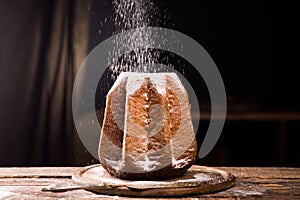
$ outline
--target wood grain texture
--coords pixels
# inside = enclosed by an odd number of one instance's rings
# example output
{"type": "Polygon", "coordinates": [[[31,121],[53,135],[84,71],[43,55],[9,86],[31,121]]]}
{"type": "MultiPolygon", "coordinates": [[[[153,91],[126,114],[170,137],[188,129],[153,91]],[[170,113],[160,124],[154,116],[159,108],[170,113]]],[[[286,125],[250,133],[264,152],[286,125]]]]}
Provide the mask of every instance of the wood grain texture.
{"type": "MultiPolygon", "coordinates": [[[[300,168],[274,168],[240,167],[217,167],[233,174],[236,176],[236,185],[230,189],[220,192],[211,194],[188,197],[187,199],[203,198],[206,199],[251,199],[255,198],[270,199],[300,199],[300,168]]],[[[71,177],[74,172],[81,168],[75,167],[51,167],[44,168],[35,167],[31,168],[0,168],[0,198],[17,199],[56,199],[60,198],[73,199],[94,199],[105,198],[132,199],[127,197],[120,197],[95,194],[91,192],[83,190],[77,190],[59,193],[45,192],[41,192],[40,187],[59,182],[72,183],[71,177]]]]}
{"type": "Polygon", "coordinates": [[[231,174],[226,172],[226,171],[210,167],[199,166],[193,165],[183,176],[173,179],[161,181],[134,181],[117,179],[109,175],[100,164],[92,165],[81,169],[72,176],[72,180],[79,185],[85,186],[85,189],[93,191],[97,193],[104,194],[135,197],[174,197],[193,196],[201,194],[206,194],[224,190],[232,187],[235,183],[235,177],[231,174]],[[120,185],[112,189],[108,187],[98,186],[99,183],[104,183],[108,185],[120,185]]]}

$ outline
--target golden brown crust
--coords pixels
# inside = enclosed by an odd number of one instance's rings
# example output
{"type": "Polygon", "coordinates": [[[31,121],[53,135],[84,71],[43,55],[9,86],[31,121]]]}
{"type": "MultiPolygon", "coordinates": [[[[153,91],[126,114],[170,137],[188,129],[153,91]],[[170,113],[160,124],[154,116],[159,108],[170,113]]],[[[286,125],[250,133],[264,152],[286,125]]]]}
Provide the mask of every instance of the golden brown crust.
{"type": "Polygon", "coordinates": [[[122,83],[112,90],[108,96],[100,141],[99,154],[100,161],[103,167],[113,176],[124,179],[139,180],[159,180],[175,178],[183,175],[188,168],[194,164],[196,156],[197,146],[190,117],[190,113],[184,115],[186,119],[182,119],[184,109],[189,108],[187,96],[181,88],[174,86],[174,82],[166,75],[164,89],[146,76],[140,86],[133,91],[127,91],[126,84],[127,80],[126,76],[122,83]],[[118,111],[117,116],[121,115],[124,117],[117,120],[123,119],[123,125],[121,128],[114,118],[114,109],[118,111]],[[155,167],[144,167],[138,163],[144,162],[145,158],[155,163],[155,167]],[[113,101],[115,97],[124,107],[122,108],[113,108],[113,101]],[[157,105],[160,105],[155,111],[156,115],[151,116],[151,109],[157,105]],[[164,91],[164,94],[157,90],[164,91]],[[161,120],[156,123],[155,120],[161,120]],[[181,127],[184,126],[186,130],[181,127]]]}

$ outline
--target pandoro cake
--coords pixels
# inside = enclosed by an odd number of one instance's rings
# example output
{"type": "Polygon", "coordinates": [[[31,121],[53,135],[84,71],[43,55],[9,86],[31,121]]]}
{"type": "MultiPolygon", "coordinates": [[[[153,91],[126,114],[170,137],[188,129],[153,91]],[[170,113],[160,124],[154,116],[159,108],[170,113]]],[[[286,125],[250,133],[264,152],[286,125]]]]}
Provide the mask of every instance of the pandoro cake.
{"type": "Polygon", "coordinates": [[[197,144],[191,118],[190,106],[187,93],[176,73],[144,73],[122,72],[108,93],[106,101],[106,105],[98,153],[101,165],[113,176],[123,179],[140,180],[161,180],[179,177],[183,175],[191,165],[195,162],[197,150],[197,144]]]}

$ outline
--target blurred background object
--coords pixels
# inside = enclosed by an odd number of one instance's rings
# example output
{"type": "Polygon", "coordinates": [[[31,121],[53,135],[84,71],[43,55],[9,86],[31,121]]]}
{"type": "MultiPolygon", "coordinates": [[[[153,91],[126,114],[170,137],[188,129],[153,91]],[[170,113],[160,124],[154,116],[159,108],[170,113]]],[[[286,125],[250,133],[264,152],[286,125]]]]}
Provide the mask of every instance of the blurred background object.
{"type": "MultiPolygon", "coordinates": [[[[207,50],[217,65],[223,78],[228,98],[228,109],[227,120],[221,137],[215,148],[206,158],[199,160],[197,164],[237,166],[300,166],[299,148],[297,140],[300,129],[300,112],[299,77],[298,73],[300,46],[297,27],[299,16],[294,3],[271,1],[247,2],[235,0],[211,1],[164,1],[152,0],[160,12],[156,16],[161,18],[155,25],[177,30],[195,39],[207,50]]],[[[77,135],[73,122],[71,107],[72,89],[77,70],[87,54],[98,44],[118,31],[114,25],[115,21],[112,1],[106,0],[83,1],[79,0],[30,0],[26,1],[4,0],[0,2],[0,138],[0,166],[51,165],[61,166],[72,165],[86,165],[98,162],[85,149],[77,135]]],[[[210,101],[202,77],[195,77],[191,66],[186,62],[185,75],[199,95],[201,115],[200,128],[197,135],[200,146],[209,121],[210,101]]],[[[199,113],[193,113],[194,117],[199,117],[199,113]]]]}
{"type": "MultiPolygon", "coordinates": [[[[49,0],[35,1],[37,0],[23,1],[14,0],[10,1],[0,1],[0,92],[0,125],[1,129],[0,138],[0,165],[69,165],[77,163],[76,158],[84,148],[79,140],[73,124],[71,108],[72,87],[76,71],[86,55],[88,39],[88,1],[49,0]]],[[[81,159],[85,157],[80,155],[81,159]]]]}

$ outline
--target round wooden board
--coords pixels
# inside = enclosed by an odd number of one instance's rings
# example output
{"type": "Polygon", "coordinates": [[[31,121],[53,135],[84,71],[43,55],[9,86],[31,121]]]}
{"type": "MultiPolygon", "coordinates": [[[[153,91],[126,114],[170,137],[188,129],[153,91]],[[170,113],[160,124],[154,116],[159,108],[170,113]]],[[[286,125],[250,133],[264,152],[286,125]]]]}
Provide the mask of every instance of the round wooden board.
{"type": "MultiPolygon", "coordinates": [[[[89,187],[88,190],[96,193],[111,195],[127,196],[144,197],[165,197],[184,196],[188,196],[202,194],[211,193],[227,189],[231,187],[235,184],[235,177],[231,174],[219,169],[209,167],[193,165],[183,176],[175,179],[160,181],[158,182],[171,182],[181,180],[192,181],[196,181],[200,184],[198,186],[190,187],[168,188],[160,188],[140,190],[136,189],[131,189],[127,187],[95,187],[89,187]]],[[[72,178],[75,183],[81,185],[106,183],[111,184],[124,184],[134,182],[129,180],[124,180],[113,177],[105,171],[103,167],[99,164],[85,167],[75,172],[72,178]]]]}

